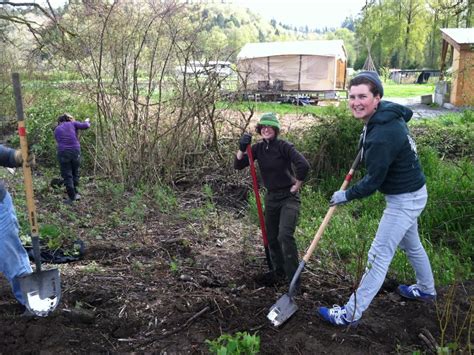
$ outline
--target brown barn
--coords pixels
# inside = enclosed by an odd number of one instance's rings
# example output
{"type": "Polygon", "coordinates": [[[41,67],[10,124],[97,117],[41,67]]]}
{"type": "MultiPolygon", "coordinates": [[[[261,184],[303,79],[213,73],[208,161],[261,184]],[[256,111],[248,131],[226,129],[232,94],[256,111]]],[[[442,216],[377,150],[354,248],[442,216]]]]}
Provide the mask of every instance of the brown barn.
{"type": "Polygon", "coordinates": [[[342,40],[322,40],[320,41],[297,41],[279,42],[249,43],[244,46],[236,58],[241,82],[245,81],[246,88],[250,90],[271,90],[300,92],[323,91],[345,90],[347,56],[342,40]]]}
{"type": "Polygon", "coordinates": [[[452,66],[452,77],[450,97],[450,103],[457,106],[474,105],[474,28],[441,28],[443,41],[441,59],[441,73],[445,69],[445,65],[448,46],[452,46],[452,57],[453,61],[452,66]]]}

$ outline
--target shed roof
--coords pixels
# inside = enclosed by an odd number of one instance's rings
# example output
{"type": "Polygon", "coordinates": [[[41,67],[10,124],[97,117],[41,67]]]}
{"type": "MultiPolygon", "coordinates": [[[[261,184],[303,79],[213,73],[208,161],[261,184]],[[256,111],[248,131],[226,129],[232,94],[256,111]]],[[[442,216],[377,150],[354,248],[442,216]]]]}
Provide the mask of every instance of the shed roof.
{"type": "Polygon", "coordinates": [[[334,56],[346,60],[346,54],[344,45],[342,40],[321,40],[319,41],[298,41],[276,42],[247,43],[238,54],[237,59],[246,59],[264,57],[286,55],[307,55],[334,56]]]}
{"type": "Polygon", "coordinates": [[[454,42],[461,45],[464,44],[473,44],[474,42],[474,28],[442,28],[441,30],[443,34],[443,38],[444,38],[448,40],[447,36],[454,42]]]}

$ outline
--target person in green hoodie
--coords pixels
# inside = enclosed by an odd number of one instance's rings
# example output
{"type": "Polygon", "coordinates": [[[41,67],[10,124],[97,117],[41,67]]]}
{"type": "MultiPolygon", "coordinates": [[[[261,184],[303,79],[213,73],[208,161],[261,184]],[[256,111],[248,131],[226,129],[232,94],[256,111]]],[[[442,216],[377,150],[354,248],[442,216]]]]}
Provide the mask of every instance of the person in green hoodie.
{"type": "MultiPolygon", "coordinates": [[[[267,276],[265,283],[272,284],[287,280],[291,281],[299,263],[296,243],[294,238],[294,234],[299,214],[300,204],[299,190],[309,171],[309,164],[303,155],[295,149],[294,145],[284,140],[278,138],[280,130],[280,123],[275,113],[270,112],[262,115],[256,128],[257,133],[264,139],[251,146],[253,158],[257,161],[264,185],[267,190],[265,197],[265,226],[267,231],[268,243],[273,269],[267,276]]],[[[245,133],[239,141],[239,148],[234,159],[234,168],[240,170],[249,166],[249,159],[246,153],[247,146],[251,143],[251,134],[245,133]]]]}
{"type": "Polygon", "coordinates": [[[416,285],[400,285],[397,290],[402,297],[428,302],[435,301],[436,295],[433,275],[428,256],[420,241],[417,221],[427,202],[426,180],[421,168],[415,142],[411,136],[407,124],[414,113],[408,108],[388,101],[382,101],[383,93],[383,86],[376,72],[364,71],[355,76],[349,83],[349,105],[354,117],[363,121],[365,125],[361,137],[362,160],[365,164],[367,173],[363,178],[346,191],[339,190],[334,193],[330,201],[331,206],[342,204],[369,196],[378,190],[385,195],[386,205],[374,239],[368,253],[368,263],[357,289],[344,306],[319,307],[316,312],[322,319],[334,325],[341,326],[356,325],[381,287],[397,247],[401,248],[406,254],[416,274],[416,285]]]}

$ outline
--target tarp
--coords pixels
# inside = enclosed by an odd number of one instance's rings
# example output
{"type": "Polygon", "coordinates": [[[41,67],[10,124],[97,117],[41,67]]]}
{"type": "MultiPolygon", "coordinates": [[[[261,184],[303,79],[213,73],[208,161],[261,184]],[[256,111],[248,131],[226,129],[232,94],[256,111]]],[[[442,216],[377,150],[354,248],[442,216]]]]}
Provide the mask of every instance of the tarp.
{"type": "Polygon", "coordinates": [[[262,57],[286,55],[314,55],[331,56],[346,61],[346,54],[343,42],[342,40],[319,40],[317,41],[298,41],[276,42],[247,43],[241,50],[237,56],[237,60],[262,57]]]}
{"type": "MultiPolygon", "coordinates": [[[[58,264],[71,262],[81,260],[85,253],[85,243],[81,240],[77,240],[73,242],[72,247],[68,250],[59,249],[51,250],[45,245],[41,245],[40,251],[41,263],[49,263],[58,264]]],[[[25,246],[28,255],[30,260],[34,262],[34,254],[33,250],[31,246],[25,246]]]]}
{"type": "Polygon", "coordinates": [[[337,69],[336,61],[346,61],[343,42],[339,40],[333,41],[313,41],[258,43],[250,43],[244,46],[237,58],[237,63],[241,84],[247,88],[253,90],[257,89],[262,90],[267,85],[269,90],[274,89],[280,84],[283,91],[324,91],[337,89],[336,85],[337,69]]]}

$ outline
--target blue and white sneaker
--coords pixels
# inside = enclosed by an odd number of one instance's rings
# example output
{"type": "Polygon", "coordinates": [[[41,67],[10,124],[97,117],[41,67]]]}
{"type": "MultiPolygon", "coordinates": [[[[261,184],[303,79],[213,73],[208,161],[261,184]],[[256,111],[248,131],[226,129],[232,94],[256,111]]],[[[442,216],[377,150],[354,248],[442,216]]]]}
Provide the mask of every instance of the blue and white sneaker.
{"type": "Polygon", "coordinates": [[[356,326],[359,321],[357,320],[351,322],[346,319],[347,312],[344,306],[342,307],[333,304],[333,308],[319,307],[317,310],[318,315],[325,321],[337,326],[356,326]]]}
{"type": "Polygon", "coordinates": [[[405,298],[417,300],[425,302],[432,302],[436,300],[436,295],[431,294],[423,292],[419,288],[416,284],[410,286],[406,285],[401,285],[397,288],[397,292],[403,297],[405,298]]]}

